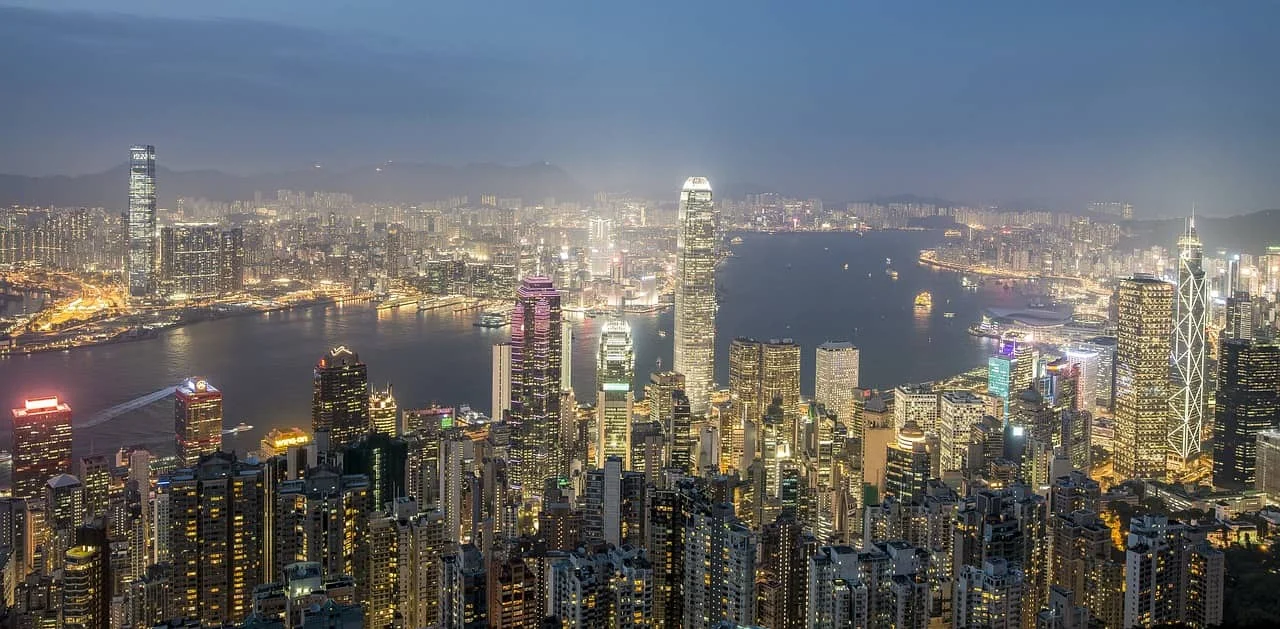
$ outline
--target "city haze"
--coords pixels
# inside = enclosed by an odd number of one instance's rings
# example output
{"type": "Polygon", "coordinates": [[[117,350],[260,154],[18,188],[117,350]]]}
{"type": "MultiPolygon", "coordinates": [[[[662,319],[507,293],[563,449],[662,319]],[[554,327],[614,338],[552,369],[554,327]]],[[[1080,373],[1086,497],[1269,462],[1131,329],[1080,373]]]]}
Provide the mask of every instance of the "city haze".
{"type": "Polygon", "coordinates": [[[318,164],[335,170],[370,168],[388,160],[448,165],[553,163],[589,190],[614,189],[659,196],[690,172],[708,173],[726,190],[779,192],[843,201],[909,192],[967,203],[1079,210],[1091,199],[1133,201],[1140,217],[1175,216],[1197,204],[1200,213],[1228,215],[1275,207],[1280,114],[1272,105],[1280,94],[1267,30],[1280,8],[1262,3],[1228,6],[1187,3],[1080,3],[1059,7],[1000,2],[974,4],[904,3],[842,7],[772,3],[653,3],[602,6],[450,3],[222,2],[215,5],[134,1],[112,3],[58,0],[0,7],[0,54],[13,95],[0,103],[4,129],[0,172],[23,175],[84,174],[116,168],[127,157],[120,147],[140,142],[157,145],[162,165],[175,170],[213,169],[240,175],[293,171],[318,164]]]}

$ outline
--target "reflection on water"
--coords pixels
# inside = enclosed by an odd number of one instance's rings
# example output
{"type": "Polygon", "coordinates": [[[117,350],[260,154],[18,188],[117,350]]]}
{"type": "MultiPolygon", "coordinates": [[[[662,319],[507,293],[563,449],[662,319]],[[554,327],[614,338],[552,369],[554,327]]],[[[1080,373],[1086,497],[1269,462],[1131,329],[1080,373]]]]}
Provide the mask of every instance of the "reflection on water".
{"type": "MultiPolygon", "coordinates": [[[[223,390],[226,425],[248,422],[255,430],[227,437],[227,447],[247,452],[270,428],[310,425],[312,366],[328,347],[345,343],[368,364],[371,383],[393,383],[402,408],[469,403],[484,413],[490,409],[491,344],[508,339],[509,330],[474,327],[474,313],[420,312],[412,307],[382,311],[369,304],[355,303],[209,321],[162,333],[159,339],[0,360],[0,404],[18,405],[24,397],[55,393],[68,401],[79,418],[199,373],[223,390]]],[[[989,349],[965,331],[986,302],[1017,299],[1008,292],[963,291],[957,274],[934,272],[907,262],[937,237],[923,232],[882,232],[860,238],[847,234],[747,234],[717,277],[725,295],[717,317],[717,380],[727,382],[726,348],[733,337],[792,338],[802,345],[802,391],[812,392],[814,346],[828,340],[851,340],[862,349],[862,385],[888,388],[902,382],[937,379],[980,364],[989,349]],[[936,304],[950,298],[946,310],[957,312],[955,319],[913,312],[913,298],[921,289],[932,292],[936,304]],[[882,272],[885,256],[898,261],[899,280],[892,280],[882,272]]],[[[76,435],[76,453],[113,450],[120,445],[147,441],[171,448],[173,426],[171,402],[167,400],[76,435]]],[[[636,350],[636,385],[639,392],[658,363],[670,368],[672,336],[660,337],[659,330],[671,331],[672,312],[629,316],[636,350]]],[[[569,316],[575,338],[571,361],[578,400],[593,400],[596,341],[602,319],[569,316]]]]}

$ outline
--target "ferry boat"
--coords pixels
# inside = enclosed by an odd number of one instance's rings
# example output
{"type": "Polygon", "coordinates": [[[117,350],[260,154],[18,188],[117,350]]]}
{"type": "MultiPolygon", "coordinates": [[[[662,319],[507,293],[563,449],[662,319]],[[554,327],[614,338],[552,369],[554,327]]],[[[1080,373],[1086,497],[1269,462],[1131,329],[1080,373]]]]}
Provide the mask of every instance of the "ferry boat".
{"type": "Polygon", "coordinates": [[[488,328],[500,328],[509,324],[507,317],[501,313],[493,312],[486,312],[481,314],[477,320],[473,325],[477,327],[488,328]]]}
{"type": "Polygon", "coordinates": [[[892,269],[886,269],[886,273],[890,278],[895,280],[898,279],[899,275],[897,271],[892,269]]]}
{"type": "Polygon", "coordinates": [[[956,314],[955,312],[944,312],[943,315],[944,318],[953,318],[957,315],[956,314]]]}
{"type": "Polygon", "coordinates": [[[932,295],[927,291],[921,291],[916,297],[914,301],[914,306],[916,310],[929,311],[932,307],[932,295]]]}
{"type": "Polygon", "coordinates": [[[253,426],[246,423],[242,422],[236,426],[232,428],[223,430],[223,435],[231,435],[243,432],[246,432],[253,429],[253,426]]]}
{"type": "Polygon", "coordinates": [[[730,241],[732,245],[739,245],[743,243],[743,240],[741,236],[735,236],[730,241]]]}

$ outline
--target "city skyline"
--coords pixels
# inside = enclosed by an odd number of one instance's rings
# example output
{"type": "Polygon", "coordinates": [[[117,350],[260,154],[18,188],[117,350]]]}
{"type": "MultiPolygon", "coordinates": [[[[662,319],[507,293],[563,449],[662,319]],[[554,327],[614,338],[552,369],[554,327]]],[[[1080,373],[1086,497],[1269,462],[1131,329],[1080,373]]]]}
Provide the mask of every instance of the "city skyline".
{"type": "Polygon", "coordinates": [[[23,122],[0,151],[0,169],[92,162],[103,145],[128,155],[128,166],[81,178],[0,177],[0,398],[12,397],[10,450],[0,453],[0,626],[79,629],[657,629],[971,629],[1243,629],[1280,625],[1280,337],[1280,210],[1213,222],[1201,210],[1280,199],[1270,140],[1280,141],[1274,98],[1263,20],[1280,9],[1138,3],[1101,9],[1031,5],[875,5],[667,4],[485,8],[449,3],[394,8],[329,0],[199,5],[117,0],[110,15],[87,0],[0,0],[0,51],[25,50],[0,118],[23,122]],[[931,197],[874,198],[880,188],[905,186],[931,197]],[[190,163],[232,163],[228,173],[169,169],[190,163]],[[66,205],[99,185],[112,201],[66,205]]]}

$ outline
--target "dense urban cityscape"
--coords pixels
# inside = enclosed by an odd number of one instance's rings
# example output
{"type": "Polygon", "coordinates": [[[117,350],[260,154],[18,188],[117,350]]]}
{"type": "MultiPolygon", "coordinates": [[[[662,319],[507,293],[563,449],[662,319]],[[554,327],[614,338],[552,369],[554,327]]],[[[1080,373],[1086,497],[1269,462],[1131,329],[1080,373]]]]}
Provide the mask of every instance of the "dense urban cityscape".
{"type": "MultiPolygon", "coordinates": [[[[0,209],[0,267],[4,277],[4,360],[120,342],[148,343],[168,329],[210,319],[366,301],[383,310],[449,311],[510,335],[492,346],[491,400],[397,400],[394,379],[379,388],[356,346],[315,347],[311,425],[266,430],[223,416],[224,392],[193,364],[188,378],[108,410],[77,408],[74,385],[51,383],[13,410],[9,494],[0,500],[0,572],[7,627],[443,627],[957,627],[1073,629],[1242,624],[1280,619],[1265,589],[1277,583],[1271,547],[1280,521],[1280,346],[1274,338],[1280,250],[1206,249],[1189,214],[1175,242],[1132,247],[1133,205],[1104,201],[1072,213],[948,206],[922,202],[827,204],[768,193],[721,200],[706,177],[689,177],[672,202],[601,192],[590,203],[481,196],[407,206],[363,203],[346,194],[284,191],[234,203],[182,198],[173,209],[158,208],[155,147],[131,148],[126,209],[17,207],[0,209]],[[924,266],[969,290],[1012,294],[1017,307],[990,307],[961,333],[989,340],[987,362],[939,381],[866,387],[876,368],[847,336],[807,348],[787,336],[731,339],[727,355],[717,355],[718,274],[749,234],[821,232],[858,240],[886,230],[928,230],[938,243],[912,259],[844,271],[896,282],[903,265],[924,266]],[[169,443],[73,448],[73,435],[156,403],[172,405],[173,428],[154,428],[169,443]],[[629,315],[649,315],[673,308],[672,365],[638,365],[629,315]],[[573,319],[599,319],[593,387],[572,381],[573,319]],[[252,453],[223,449],[224,436],[262,435],[252,453]],[[802,364],[812,365],[813,391],[801,391],[802,364]],[[716,382],[717,364],[728,364],[728,382],[716,382]]],[[[925,291],[904,307],[907,316],[953,318],[947,302],[925,291]]]]}

